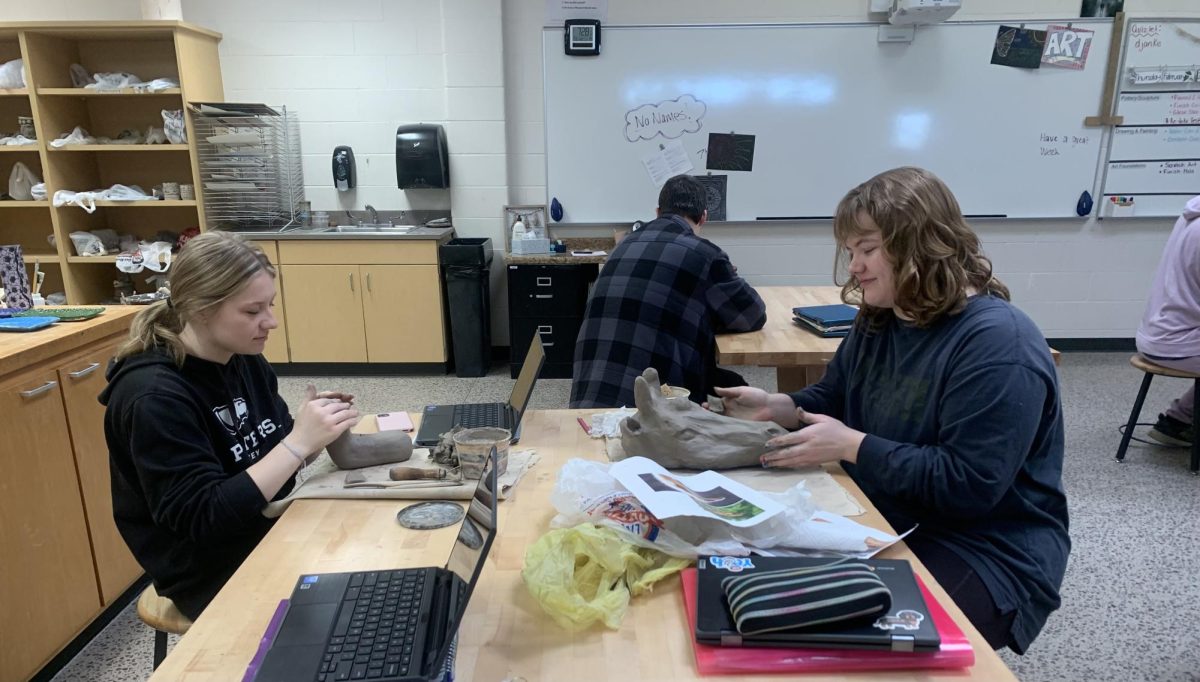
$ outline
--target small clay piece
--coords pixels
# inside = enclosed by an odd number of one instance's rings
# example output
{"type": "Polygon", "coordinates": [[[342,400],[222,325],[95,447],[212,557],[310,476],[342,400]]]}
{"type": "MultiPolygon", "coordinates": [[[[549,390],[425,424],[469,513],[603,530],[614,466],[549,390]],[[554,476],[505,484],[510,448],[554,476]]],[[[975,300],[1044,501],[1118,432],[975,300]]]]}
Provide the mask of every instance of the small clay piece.
{"type": "Polygon", "coordinates": [[[724,399],[720,397],[712,395],[709,395],[707,399],[707,409],[712,412],[718,414],[724,414],[725,410],[723,401],[724,399]]]}
{"type": "Polygon", "coordinates": [[[454,435],[464,428],[456,425],[449,431],[440,435],[440,439],[438,444],[432,448],[429,454],[430,460],[439,465],[452,469],[458,468],[460,463],[456,453],[453,439],[454,435]]]}
{"type": "Polygon", "coordinates": [[[355,469],[383,464],[405,462],[411,457],[413,449],[412,441],[409,435],[401,431],[389,430],[375,433],[361,434],[345,432],[326,447],[334,464],[340,469],[355,469]]]}
{"type": "Polygon", "coordinates": [[[435,480],[441,480],[447,478],[447,471],[441,468],[433,469],[426,469],[415,467],[402,466],[392,467],[389,471],[389,478],[393,481],[424,480],[426,479],[435,480]]]}
{"type": "Polygon", "coordinates": [[[769,439],[786,434],[787,430],[775,423],[744,420],[713,413],[688,400],[667,399],[661,392],[659,378],[656,369],[648,368],[635,381],[635,403],[639,412],[621,422],[621,444],[626,457],[643,456],[667,468],[681,468],[701,470],[715,470],[760,465],[760,458],[768,449],[766,443],[769,439]]]}
{"type": "Polygon", "coordinates": [[[433,501],[414,504],[406,507],[397,513],[397,521],[405,528],[426,530],[441,528],[459,522],[466,515],[463,507],[457,503],[444,501],[433,501]]]}

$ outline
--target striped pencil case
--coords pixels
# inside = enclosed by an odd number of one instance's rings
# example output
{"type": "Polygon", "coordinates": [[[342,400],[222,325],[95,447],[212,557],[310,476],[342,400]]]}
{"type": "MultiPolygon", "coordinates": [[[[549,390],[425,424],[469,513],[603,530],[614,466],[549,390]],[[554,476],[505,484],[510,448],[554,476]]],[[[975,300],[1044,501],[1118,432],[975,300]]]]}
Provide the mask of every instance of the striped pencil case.
{"type": "Polygon", "coordinates": [[[856,562],[849,563],[837,562],[827,566],[777,570],[727,577],[721,582],[736,628],[743,636],[875,617],[887,613],[892,603],[892,596],[887,586],[869,566],[856,562]]]}

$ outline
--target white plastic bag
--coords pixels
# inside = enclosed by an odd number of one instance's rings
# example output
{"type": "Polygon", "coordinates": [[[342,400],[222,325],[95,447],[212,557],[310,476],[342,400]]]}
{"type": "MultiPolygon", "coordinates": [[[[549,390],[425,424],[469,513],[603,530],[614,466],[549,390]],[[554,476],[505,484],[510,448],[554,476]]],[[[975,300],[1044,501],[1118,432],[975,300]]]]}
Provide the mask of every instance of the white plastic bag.
{"type": "Polygon", "coordinates": [[[82,256],[99,256],[104,255],[105,251],[102,243],[99,238],[89,232],[83,231],[71,232],[69,236],[75,248],[77,255],[82,256]]]}
{"type": "Polygon", "coordinates": [[[182,109],[174,110],[161,110],[164,123],[164,131],[167,138],[172,144],[185,144],[187,140],[185,124],[182,109]]]}
{"type": "Polygon", "coordinates": [[[49,144],[55,148],[59,148],[70,145],[87,144],[92,144],[96,143],[96,139],[88,133],[88,131],[80,126],[76,126],[71,132],[61,135],[58,139],[52,140],[49,144]]]}
{"type": "Polygon", "coordinates": [[[168,140],[166,135],[164,129],[151,126],[147,130],[144,140],[144,144],[166,144],[168,140]]]}
{"type": "Polygon", "coordinates": [[[16,162],[10,174],[8,189],[8,194],[12,199],[28,201],[33,200],[32,187],[42,182],[23,162],[16,162]]]}
{"type": "Polygon", "coordinates": [[[42,183],[38,183],[32,186],[30,191],[33,199],[37,201],[43,201],[47,197],[45,184],[43,181],[42,183]]]}
{"type": "Polygon", "coordinates": [[[141,79],[134,74],[122,72],[113,72],[109,73],[97,73],[93,75],[94,82],[85,86],[86,88],[104,91],[125,89],[142,83],[141,79]]]}
{"type": "Polygon", "coordinates": [[[91,74],[86,68],[79,64],[73,63],[69,68],[69,73],[74,87],[79,88],[83,88],[93,81],[91,74]]]}
{"type": "Polygon", "coordinates": [[[0,88],[10,89],[15,88],[24,88],[26,85],[23,68],[23,60],[17,59],[0,65],[0,88]]]}

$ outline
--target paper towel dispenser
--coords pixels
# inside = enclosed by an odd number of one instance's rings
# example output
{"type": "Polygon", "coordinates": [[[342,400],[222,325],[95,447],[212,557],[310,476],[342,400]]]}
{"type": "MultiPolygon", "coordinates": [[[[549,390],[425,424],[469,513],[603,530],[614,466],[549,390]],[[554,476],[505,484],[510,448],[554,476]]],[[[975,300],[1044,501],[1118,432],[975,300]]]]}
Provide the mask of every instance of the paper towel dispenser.
{"type": "Polygon", "coordinates": [[[399,125],[396,132],[396,166],[398,187],[402,189],[437,188],[449,188],[450,184],[448,151],[445,132],[443,126],[434,124],[399,125]]]}

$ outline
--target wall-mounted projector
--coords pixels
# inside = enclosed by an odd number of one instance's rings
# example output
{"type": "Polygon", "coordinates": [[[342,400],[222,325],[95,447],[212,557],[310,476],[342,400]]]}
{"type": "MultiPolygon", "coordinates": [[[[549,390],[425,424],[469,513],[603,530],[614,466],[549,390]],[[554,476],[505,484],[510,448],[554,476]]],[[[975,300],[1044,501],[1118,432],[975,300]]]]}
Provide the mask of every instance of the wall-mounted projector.
{"type": "Polygon", "coordinates": [[[902,26],[935,24],[946,20],[956,13],[961,7],[961,0],[893,0],[889,12],[889,23],[902,26]]]}

